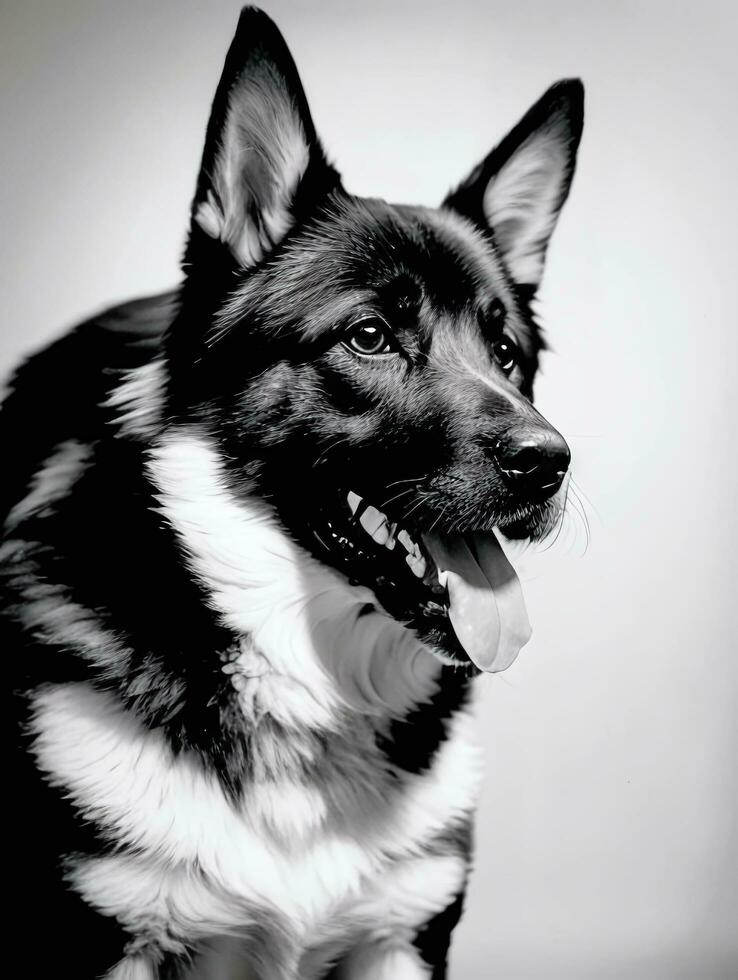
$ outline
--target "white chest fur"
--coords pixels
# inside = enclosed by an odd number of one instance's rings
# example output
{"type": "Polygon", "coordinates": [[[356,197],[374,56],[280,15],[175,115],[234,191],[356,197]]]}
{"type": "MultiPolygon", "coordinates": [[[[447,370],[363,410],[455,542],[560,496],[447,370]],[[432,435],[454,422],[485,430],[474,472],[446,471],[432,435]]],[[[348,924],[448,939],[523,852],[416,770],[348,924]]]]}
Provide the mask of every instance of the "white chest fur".
{"type": "Polygon", "coordinates": [[[162,733],[146,728],[111,696],[82,683],[48,687],[36,694],[32,723],[38,766],[82,814],[94,821],[120,850],[71,863],[69,884],[103,914],[116,917],[134,939],[127,957],[109,975],[109,980],[151,980],[160,952],[181,953],[215,943],[212,955],[220,966],[207,966],[201,976],[239,976],[227,971],[229,942],[256,964],[261,980],[308,980],[338,951],[352,944],[356,976],[392,976],[397,955],[415,963],[410,941],[417,927],[448,904],[460,888],[466,870],[463,858],[438,842],[473,810],[480,777],[480,764],[465,711],[455,716],[429,770],[417,775],[393,771],[376,746],[375,734],[431,697],[438,688],[441,665],[411,632],[384,612],[369,589],[357,587],[298,548],[262,501],[232,495],[214,447],[196,431],[183,430],[166,435],[149,455],[149,473],[157,488],[160,510],[180,540],[188,564],[222,622],[243,641],[223,669],[229,674],[247,729],[254,734],[255,765],[237,803],[227,795],[215,775],[195,755],[173,754],[162,733]]]}
{"type": "Polygon", "coordinates": [[[279,945],[289,961],[301,956],[307,948],[336,942],[336,936],[359,935],[373,928],[411,930],[455,895],[464,874],[463,862],[452,856],[428,855],[428,843],[469,812],[475,801],[479,778],[479,759],[468,739],[469,718],[457,715],[450,738],[441,746],[430,772],[405,778],[389,799],[379,800],[370,785],[362,785],[358,765],[355,789],[357,799],[369,804],[368,818],[352,826],[334,821],[322,785],[297,785],[289,780],[252,785],[240,805],[227,798],[216,779],[192,756],[172,754],[160,733],[144,729],[109,696],[80,683],[46,688],[36,696],[33,723],[37,761],[50,780],[64,789],[75,806],[110,834],[111,840],[135,848],[135,853],[86,859],[70,866],[70,884],[104,914],[115,916],[142,943],[177,952],[215,936],[249,936],[272,931],[282,936],[279,945]],[[277,808],[289,812],[295,834],[279,835],[264,816],[277,808]]]}
{"type": "MultiPolygon", "coordinates": [[[[192,574],[199,580],[222,621],[236,634],[250,637],[265,659],[280,695],[259,706],[288,727],[333,731],[338,717],[345,711],[378,717],[400,717],[436,690],[440,664],[412,632],[384,612],[370,589],[350,584],[344,576],[311,556],[286,534],[269,506],[257,497],[235,496],[228,486],[221,459],[210,441],[196,430],[185,428],[165,434],[149,454],[148,471],[158,492],[159,509],[179,537],[192,574]]],[[[261,679],[260,691],[269,692],[270,679],[261,679]]]]}

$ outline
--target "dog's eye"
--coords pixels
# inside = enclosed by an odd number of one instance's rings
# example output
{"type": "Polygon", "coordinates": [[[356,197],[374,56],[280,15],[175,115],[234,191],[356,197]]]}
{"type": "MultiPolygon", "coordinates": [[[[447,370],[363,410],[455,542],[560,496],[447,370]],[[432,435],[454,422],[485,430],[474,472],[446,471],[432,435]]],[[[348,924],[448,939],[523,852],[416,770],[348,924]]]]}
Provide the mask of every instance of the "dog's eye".
{"type": "Polygon", "coordinates": [[[519,362],[520,353],[518,347],[512,339],[506,336],[504,336],[493,345],[493,354],[503,372],[509,375],[519,362]]]}
{"type": "Polygon", "coordinates": [[[392,351],[391,336],[389,329],[381,318],[374,316],[367,316],[354,323],[349,330],[344,343],[349,349],[356,353],[367,356],[386,354],[392,351]]]}

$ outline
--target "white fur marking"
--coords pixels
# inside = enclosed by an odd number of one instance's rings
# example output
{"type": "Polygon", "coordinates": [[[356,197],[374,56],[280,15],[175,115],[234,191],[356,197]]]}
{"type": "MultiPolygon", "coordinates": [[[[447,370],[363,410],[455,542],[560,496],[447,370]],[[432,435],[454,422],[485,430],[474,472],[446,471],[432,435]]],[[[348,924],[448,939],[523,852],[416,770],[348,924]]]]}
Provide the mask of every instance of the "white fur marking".
{"type": "Polygon", "coordinates": [[[151,439],[158,433],[160,427],[164,388],[166,380],[166,369],[163,360],[155,359],[126,373],[122,382],[110,393],[105,405],[116,410],[118,424],[122,433],[130,436],[151,439]]]}
{"type": "MultiPolygon", "coordinates": [[[[160,491],[161,509],[180,536],[192,566],[226,623],[244,637],[223,665],[258,738],[263,713],[295,731],[287,742],[297,745],[310,727],[329,734],[330,751],[344,756],[325,779],[300,780],[288,769],[282,777],[246,782],[242,801],[235,804],[197,758],[186,753],[173,754],[161,733],[147,729],[109,695],[81,683],[46,687],[35,694],[31,726],[38,766],[72,803],[120,844],[137,851],[76,860],[67,881],[91,906],[114,918],[140,942],[108,975],[108,980],[151,980],[147,948],[183,953],[186,944],[226,936],[262,935],[265,922],[275,933],[268,941],[270,965],[259,973],[265,980],[320,976],[318,968],[296,971],[301,956],[316,964],[351,943],[381,945],[382,953],[365,954],[380,972],[419,965],[408,940],[416,926],[446,905],[464,877],[463,858],[427,856],[426,847],[456,821],[466,820],[477,799],[481,768],[466,712],[454,715],[429,771],[381,784],[372,768],[373,726],[402,715],[437,689],[439,666],[413,634],[379,610],[372,592],[356,587],[297,547],[280,528],[272,511],[256,499],[236,499],[226,488],[219,459],[205,438],[182,430],[163,438],[151,453],[149,469],[160,491]],[[344,779],[339,807],[331,780],[344,779]]],[[[206,970],[192,975],[212,979],[206,970]]]]}
{"type": "Polygon", "coordinates": [[[431,975],[431,969],[422,959],[417,950],[410,945],[391,940],[387,940],[381,943],[360,947],[349,956],[346,963],[342,965],[337,974],[338,980],[427,980],[431,975]]]}
{"type": "Polygon", "coordinates": [[[79,604],[69,598],[64,587],[35,579],[22,585],[21,591],[24,601],[18,612],[18,617],[23,624],[35,637],[68,649],[74,649],[89,661],[103,667],[107,664],[118,667],[129,654],[126,649],[111,632],[103,628],[95,611],[79,604]]]}
{"type": "Polygon", "coordinates": [[[161,509],[181,538],[196,576],[202,581],[227,625],[241,635],[249,635],[271,668],[250,684],[262,706],[286,725],[334,729],[341,713],[349,709],[373,716],[404,715],[408,708],[433,695],[441,667],[415,635],[382,611],[370,589],[350,585],[342,575],[312,558],[283,532],[268,505],[254,498],[236,499],[226,487],[220,462],[213,448],[197,433],[184,431],[165,436],[150,453],[149,471],[159,492],[161,509]]]}
{"type": "Polygon", "coordinates": [[[27,495],[12,508],[6,520],[6,528],[11,530],[28,517],[62,498],[70,489],[87,467],[91,453],[90,447],[75,440],[68,440],[59,444],[34,475],[31,484],[31,488],[27,495]]]}
{"type": "MultiPolygon", "coordinates": [[[[117,841],[138,848],[142,856],[118,855],[82,860],[70,874],[70,882],[92,905],[117,918],[135,934],[144,934],[161,920],[174,941],[232,932],[248,923],[250,910],[273,908],[288,919],[299,935],[325,921],[337,904],[361,902],[362,882],[374,878],[383,888],[393,861],[421,855],[428,842],[470,811],[476,800],[481,773],[478,752],[469,740],[470,718],[463,712],[455,717],[430,771],[399,785],[395,795],[379,802],[366,796],[367,819],[353,828],[325,826],[317,837],[276,847],[274,838],[252,819],[250,795],[237,807],[226,798],[218,782],[193,756],[171,754],[161,734],[147,730],[109,696],[80,683],[46,688],[36,695],[31,726],[38,765],[82,813],[113,833],[117,841]]],[[[438,887],[414,900],[435,903],[439,889],[444,900],[451,880],[443,876],[438,887]]],[[[411,870],[394,878],[395,895],[411,894],[411,870]]],[[[248,792],[259,795],[259,785],[248,792]]]]}
{"type": "Polygon", "coordinates": [[[104,976],[103,980],[157,980],[159,972],[154,962],[144,954],[135,954],[127,956],[123,959],[104,976]]]}

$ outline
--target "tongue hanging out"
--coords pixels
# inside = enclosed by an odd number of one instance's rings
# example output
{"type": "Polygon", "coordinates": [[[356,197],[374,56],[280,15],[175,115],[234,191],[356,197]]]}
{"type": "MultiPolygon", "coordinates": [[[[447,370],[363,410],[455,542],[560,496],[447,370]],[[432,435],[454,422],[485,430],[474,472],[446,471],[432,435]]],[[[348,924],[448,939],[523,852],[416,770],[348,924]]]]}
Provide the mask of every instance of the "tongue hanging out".
{"type": "Polygon", "coordinates": [[[497,673],[510,666],[532,634],[519,580],[493,532],[470,534],[465,536],[430,534],[424,536],[426,547],[437,565],[440,583],[447,586],[449,597],[449,617],[457,637],[469,657],[480,670],[497,673]]]}

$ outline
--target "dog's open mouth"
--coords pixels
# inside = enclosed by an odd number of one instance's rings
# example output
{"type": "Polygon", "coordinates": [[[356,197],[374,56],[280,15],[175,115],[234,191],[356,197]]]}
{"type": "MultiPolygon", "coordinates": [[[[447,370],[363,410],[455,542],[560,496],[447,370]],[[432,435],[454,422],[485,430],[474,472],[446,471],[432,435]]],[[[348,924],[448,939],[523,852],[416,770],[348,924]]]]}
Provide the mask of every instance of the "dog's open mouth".
{"type": "Polygon", "coordinates": [[[395,521],[353,490],[341,491],[338,506],[322,507],[311,523],[312,536],[322,552],[354,582],[371,587],[387,612],[417,630],[421,637],[458,661],[471,661],[481,670],[495,672],[507,668],[530,637],[531,632],[520,583],[493,530],[454,534],[435,531],[422,532],[411,524],[395,521]]]}

